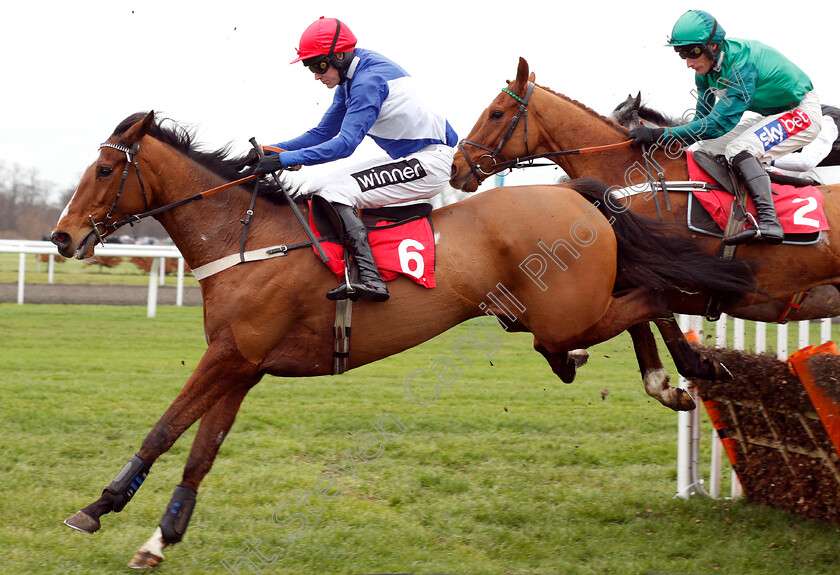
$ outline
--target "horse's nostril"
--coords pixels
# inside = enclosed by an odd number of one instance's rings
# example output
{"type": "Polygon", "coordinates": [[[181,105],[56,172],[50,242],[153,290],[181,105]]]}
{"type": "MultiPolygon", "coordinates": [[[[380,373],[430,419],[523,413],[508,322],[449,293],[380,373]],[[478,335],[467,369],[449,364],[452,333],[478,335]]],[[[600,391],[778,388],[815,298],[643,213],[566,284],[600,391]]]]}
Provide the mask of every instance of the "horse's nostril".
{"type": "Polygon", "coordinates": [[[66,247],[70,241],[70,237],[68,233],[62,232],[56,232],[50,235],[50,241],[59,247],[66,247]]]}
{"type": "Polygon", "coordinates": [[[452,164],[451,169],[451,177],[455,177],[457,174],[457,166],[454,164],[452,164]]]}

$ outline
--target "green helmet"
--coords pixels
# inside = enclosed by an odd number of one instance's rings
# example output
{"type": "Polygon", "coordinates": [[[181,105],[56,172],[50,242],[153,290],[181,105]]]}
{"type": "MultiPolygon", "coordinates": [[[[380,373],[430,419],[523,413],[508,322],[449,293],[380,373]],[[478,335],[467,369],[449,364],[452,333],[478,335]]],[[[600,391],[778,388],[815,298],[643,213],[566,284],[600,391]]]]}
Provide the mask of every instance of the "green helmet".
{"type": "Polygon", "coordinates": [[[674,25],[670,39],[667,46],[681,46],[697,44],[722,43],[725,37],[725,30],[720,26],[712,15],[704,11],[696,10],[690,10],[681,16],[674,25]]]}

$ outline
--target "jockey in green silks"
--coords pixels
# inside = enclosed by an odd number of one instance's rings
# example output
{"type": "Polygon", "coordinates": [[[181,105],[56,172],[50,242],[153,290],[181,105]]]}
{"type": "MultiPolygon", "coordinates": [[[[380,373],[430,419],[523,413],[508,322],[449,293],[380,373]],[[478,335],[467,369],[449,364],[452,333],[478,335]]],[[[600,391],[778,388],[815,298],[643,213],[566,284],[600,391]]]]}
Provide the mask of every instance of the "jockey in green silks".
{"type": "Polygon", "coordinates": [[[709,13],[690,9],[675,22],[669,44],[695,73],[697,104],[694,119],[683,125],[669,128],[634,127],[629,134],[635,146],[648,142],[656,142],[663,146],[675,140],[685,146],[699,142],[697,148],[713,155],[723,154],[741,178],[756,207],[759,226],[736,233],[723,241],[728,244],[742,244],[757,238],[773,245],[782,242],[784,235],[773,205],[769,178],[762,164],[768,165],[786,154],[796,151],[814,140],[820,132],[822,114],[818,97],[809,78],[803,71],[775,49],[758,41],[727,38],[725,31],[709,13]],[[758,114],[747,118],[742,117],[748,111],[758,114]]]}

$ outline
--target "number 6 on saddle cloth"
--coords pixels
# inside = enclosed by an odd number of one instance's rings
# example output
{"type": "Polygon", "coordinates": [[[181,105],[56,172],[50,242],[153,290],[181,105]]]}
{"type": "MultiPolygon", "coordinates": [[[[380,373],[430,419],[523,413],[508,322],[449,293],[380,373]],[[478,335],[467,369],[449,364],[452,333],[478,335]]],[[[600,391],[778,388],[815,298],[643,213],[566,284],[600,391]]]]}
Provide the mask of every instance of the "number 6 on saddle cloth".
{"type": "MultiPolygon", "coordinates": [[[[368,230],[369,240],[377,266],[384,281],[390,281],[402,274],[419,285],[429,288],[435,287],[435,241],[430,217],[431,205],[427,203],[364,210],[360,215],[368,230]]],[[[331,260],[326,264],[337,276],[344,277],[346,273],[355,273],[354,269],[348,271],[342,239],[344,231],[340,218],[331,204],[319,196],[313,196],[310,202],[310,225],[316,237],[325,239],[320,244],[331,260]]]]}

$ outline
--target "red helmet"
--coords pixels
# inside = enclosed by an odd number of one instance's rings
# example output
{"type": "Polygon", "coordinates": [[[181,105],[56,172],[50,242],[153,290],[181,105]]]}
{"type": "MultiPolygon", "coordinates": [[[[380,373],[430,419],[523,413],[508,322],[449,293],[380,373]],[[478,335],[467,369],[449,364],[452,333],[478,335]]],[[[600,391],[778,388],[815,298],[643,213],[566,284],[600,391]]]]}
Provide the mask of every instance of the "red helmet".
{"type": "Polygon", "coordinates": [[[348,27],[335,18],[326,18],[322,16],[319,20],[310,25],[303,33],[300,40],[300,45],[297,51],[298,57],[290,63],[294,63],[320,55],[331,55],[335,53],[347,52],[353,50],[357,42],[356,37],[348,27]]]}

